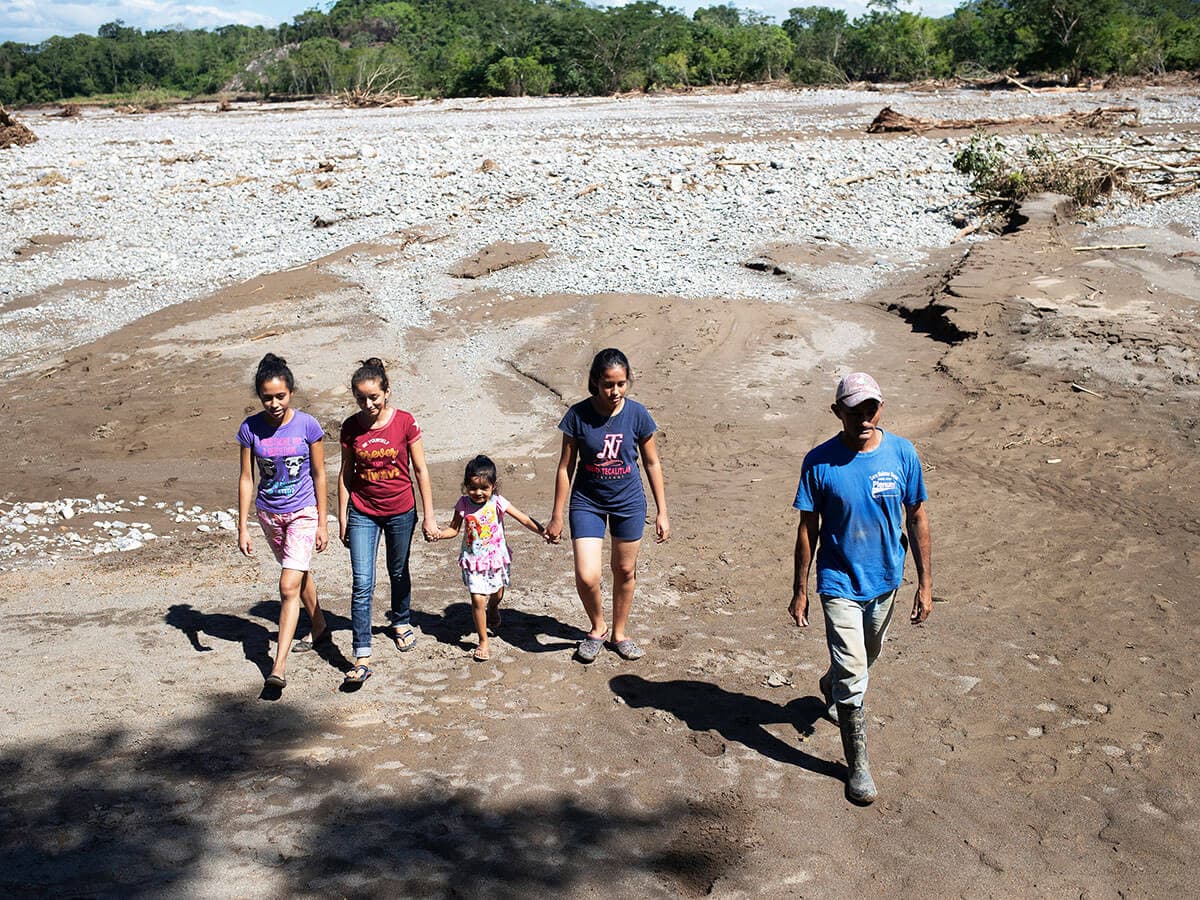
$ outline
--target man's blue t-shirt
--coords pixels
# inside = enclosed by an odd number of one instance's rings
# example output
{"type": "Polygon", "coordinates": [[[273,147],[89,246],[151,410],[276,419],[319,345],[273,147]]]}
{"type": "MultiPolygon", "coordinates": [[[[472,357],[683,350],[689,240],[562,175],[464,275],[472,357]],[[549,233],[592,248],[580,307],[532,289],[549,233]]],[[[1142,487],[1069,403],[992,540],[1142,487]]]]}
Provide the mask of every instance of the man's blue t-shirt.
{"type": "Polygon", "coordinates": [[[905,553],[902,532],[906,506],[914,506],[928,499],[921,466],[913,445],[905,439],[883,431],[881,444],[870,452],[858,452],[848,447],[837,435],[806,454],[793,508],[819,513],[820,525],[817,559],[817,593],[865,602],[899,588],[902,581],[905,553]]]}
{"type": "Polygon", "coordinates": [[[601,512],[620,514],[634,512],[645,504],[645,495],[637,463],[639,442],[657,432],[657,425],[645,407],[636,401],[626,398],[620,411],[608,418],[597,411],[589,398],[572,406],[560,421],[559,430],[576,441],[578,454],[571,499],[572,508],[582,506],[601,512]]]}

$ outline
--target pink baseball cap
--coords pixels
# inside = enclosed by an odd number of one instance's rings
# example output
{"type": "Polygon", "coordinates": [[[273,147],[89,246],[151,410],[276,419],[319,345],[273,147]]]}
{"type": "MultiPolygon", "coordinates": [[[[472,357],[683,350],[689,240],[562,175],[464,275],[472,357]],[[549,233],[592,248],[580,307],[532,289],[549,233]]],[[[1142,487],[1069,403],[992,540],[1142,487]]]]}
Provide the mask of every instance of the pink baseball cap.
{"type": "Polygon", "coordinates": [[[836,402],[848,407],[855,407],[867,400],[873,399],[882,403],[882,394],[876,381],[868,374],[861,372],[855,372],[847,375],[840,380],[836,393],[836,402]]]}

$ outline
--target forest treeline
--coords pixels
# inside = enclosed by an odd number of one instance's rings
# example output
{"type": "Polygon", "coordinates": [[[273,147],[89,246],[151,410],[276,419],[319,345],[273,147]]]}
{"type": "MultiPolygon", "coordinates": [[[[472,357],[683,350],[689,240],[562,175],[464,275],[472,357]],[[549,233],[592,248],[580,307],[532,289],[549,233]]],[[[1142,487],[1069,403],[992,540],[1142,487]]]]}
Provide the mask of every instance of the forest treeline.
{"type": "Polygon", "coordinates": [[[11,105],[154,90],[187,97],[228,91],[262,94],[329,94],[364,88],[430,96],[585,94],[742,83],[786,79],[805,84],[859,81],[901,81],[989,73],[1060,73],[1072,81],[1090,75],[1150,73],[1200,68],[1200,0],[969,0],[948,16],[935,19],[903,9],[897,0],[872,0],[866,13],[852,20],[843,11],[821,6],[796,7],[781,23],[731,5],[714,5],[689,15],[655,2],[634,2],[618,7],[596,7],[575,0],[339,0],[326,10],[312,9],[274,28],[233,25],[214,29],[140,30],[117,21],[103,25],[96,36],[52,37],[38,44],[0,43],[0,103],[11,105]]]}

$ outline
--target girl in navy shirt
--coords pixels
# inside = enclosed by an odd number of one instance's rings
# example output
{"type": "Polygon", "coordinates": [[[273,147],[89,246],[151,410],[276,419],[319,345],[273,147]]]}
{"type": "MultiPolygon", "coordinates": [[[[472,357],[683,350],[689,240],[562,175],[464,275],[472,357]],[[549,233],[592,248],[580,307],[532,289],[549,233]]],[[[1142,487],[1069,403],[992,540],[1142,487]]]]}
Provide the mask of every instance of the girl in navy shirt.
{"type": "Polygon", "coordinates": [[[635,588],[635,570],[648,506],[637,461],[640,452],[657,509],[655,525],[657,543],[667,540],[670,532],[661,462],[653,439],[658,427],[644,406],[626,396],[633,374],[627,358],[619,349],[604,349],[593,358],[588,380],[589,398],[572,406],[558,425],[564,436],[556,480],[553,511],[546,529],[546,539],[557,544],[563,531],[563,516],[569,494],[569,519],[577,589],[592,626],[575,655],[586,664],[594,661],[605,642],[624,659],[639,659],[644,651],[625,633],[635,588]],[[601,590],[602,546],[606,525],[612,537],[613,608],[611,633],[605,621],[601,590]]]}

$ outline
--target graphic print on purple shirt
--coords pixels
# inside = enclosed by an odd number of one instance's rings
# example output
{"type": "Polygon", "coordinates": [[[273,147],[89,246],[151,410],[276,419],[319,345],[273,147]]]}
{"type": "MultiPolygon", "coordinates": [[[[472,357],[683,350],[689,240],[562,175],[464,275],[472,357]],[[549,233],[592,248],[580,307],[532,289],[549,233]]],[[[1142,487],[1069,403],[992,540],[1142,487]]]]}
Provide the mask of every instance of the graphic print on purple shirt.
{"type": "Polygon", "coordinates": [[[571,497],[571,508],[583,506],[604,512],[619,513],[644,505],[645,500],[640,471],[637,466],[639,442],[657,432],[657,425],[645,407],[636,401],[626,398],[620,411],[609,418],[596,411],[590,398],[573,405],[567,412],[558,426],[561,431],[576,441],[578,456],[571,497]]]}
{"type": "Polygon", "coordinates": [[[257,508],[272,514],[291,513],[317,503],[310,465],[310,445],[322,439],[324,435],[322,427],[311,415],[295,410],[291,421],[276,428],[268,422],[264,413],[258,413],[245,419],[237,433],[237,440],[240,446],[250,448],[260,475],[256,500],[257,508]]]}

